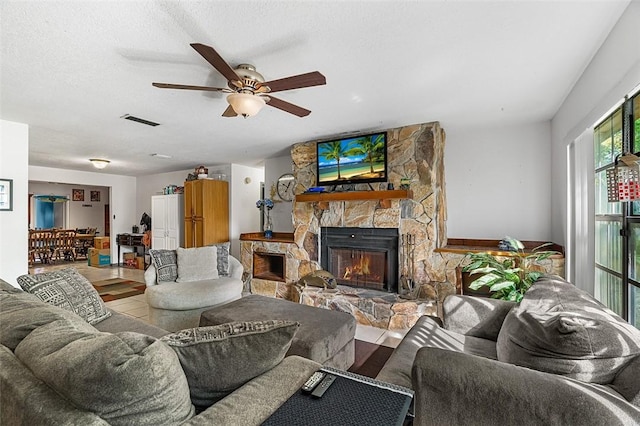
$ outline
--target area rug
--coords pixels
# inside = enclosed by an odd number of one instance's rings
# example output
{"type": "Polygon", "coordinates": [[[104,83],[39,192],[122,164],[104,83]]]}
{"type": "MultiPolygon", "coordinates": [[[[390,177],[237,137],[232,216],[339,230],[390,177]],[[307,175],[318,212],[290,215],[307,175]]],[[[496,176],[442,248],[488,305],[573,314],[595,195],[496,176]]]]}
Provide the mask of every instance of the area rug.
{"type": "Polygon", "coordinates": [[[392,353],[394,349],[389,347],[379,345],[359,340],[355,340],[355,359],[354,363],[348,371],[368,377],[375,378],[382,368],[392,353]]]}
{"type": "Polygon", "coordinates": [[[146,286],[144,283],[118,278],[109,279],[93,282],[91,283],[96,289],[104,302],[130,297],[144,293],[146,286]]]}

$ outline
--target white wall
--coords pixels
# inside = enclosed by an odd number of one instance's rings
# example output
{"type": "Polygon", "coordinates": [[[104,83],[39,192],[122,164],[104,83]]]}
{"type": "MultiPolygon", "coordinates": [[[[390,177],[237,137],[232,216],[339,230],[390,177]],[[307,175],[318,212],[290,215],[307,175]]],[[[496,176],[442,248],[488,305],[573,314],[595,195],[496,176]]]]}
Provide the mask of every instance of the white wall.
{"type": "Polygon", "coordinates": [[[16,277],[28,273],[28,207],[28,154],[29,144],[28,137],[29,127],[25,124],[0,120],[0,178],[13,180],[13,211],[0,211],[0,278],[17,287],[16,277]]]}
{"type": "Polygon", "coordinates": [[[551,239],[550,196],[551,177],[550,149],[550,122],[504,127],[480,128],[441,123],[446,133],[445,157],[444,155],[447,205],[447,234],[449,238],[500,239],[507,235],[522,240],[547,241],[551,239]]]}
{"type": "MultiPolygon", "coordinates": [[[[265,160],[264,176],[265,190],[266,197],[271,197],[270,191],[273,185],[277,184],[277,180],[283,173],[291,173],[293,169],[291,155],[287,155],[265,160]]],[[[288,202],[280,200],[276,193],[273,199],[275,203],[271,213],[273,228],[274,232],[293,232],[292,206],[292,202],[288,202]]]]}
{"type": "MultiPolygon", "coordinates": [[[[105,186],[110,188],[109,196],[111,219],[110,235],[112,239],[119,233],[130,233],[132,225],[139,222],[139,218],[136,214],[136,177],[116,175],[100,172],[86,172],[35,166],[29,166],[29,180],[38,181],[47,181],[71,184],[82,184],[92,186],[105,186]]],[[[111,245],[111,263],[117,263],[117,245],[114,241],[111,245]]],[[[23,188],[26,196],[27,188],[23,188]]]]}
{"type": "Polygon", "coordinates": [[[239,238],[241,233],[258,232],[260,228],[260,220],[259,209],[256,208],[256,202],[260,197],[260,183],[264,178],[264,169],[232,164],[231,167],[230,190],[230,228],[231,254],[238,259],[240,259],[240,247],[239,238]]]}
{"type": "MultiPolygon", "coordinates": [[[[567,240],[567,145],[590,127],[636,86],[640,83],[640,1],[632,1],[597,53],[586,68],[554,117],[551,124],[552,146],[552,177],[554,184],[552,188],[552,235],[554,242],[564,245],[567,240]]],[[[592,264],[583,266],[592,269],[592,264]]]]}
{"type": "MultiPolygon", "coordinates": [[[[29,182],[29,193],[36,195],[58,195],[68,197],[70,201],[64,203],[67,217],[67,223],[60,225],[70,229],[96,227],[100,236],[104,236],[104,208],[105,204],[109,204],[109,188],[102,186],[92,186],[77,184],[72,185],[44,182],[29,182]],[[80,189],[84,190],[84,201],[72,201],[72,189],[80,189]],[[91,191],[99,191],[99,201],[91,201],[91,191]]],[[[33,207],[30,224],[30,228],[34,228],[37,225],[33,219],[33,207]]]]}

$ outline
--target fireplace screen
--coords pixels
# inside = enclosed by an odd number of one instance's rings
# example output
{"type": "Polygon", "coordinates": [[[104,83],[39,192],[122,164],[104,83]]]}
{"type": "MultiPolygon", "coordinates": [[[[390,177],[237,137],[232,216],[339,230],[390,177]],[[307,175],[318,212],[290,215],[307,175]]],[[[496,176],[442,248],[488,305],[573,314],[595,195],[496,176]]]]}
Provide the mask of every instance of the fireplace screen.
{"type": "Polygon", "coordinates": [[[320,242],[320,263],[322,268],[332,273],[337,280],[339,284],[389,292],[397,292],[398,274],[398,230],[394,228],[366,228],[344,227],[322,227],[320,242]]]}
{"type": "Polygon", "coordinates": [[[339,284],[370,288],[380,290],[385,290],[386,273],[386,252],[366,250],[334,248],[330,250],[331,264],[334,270],[334,274],[339,284]]]}

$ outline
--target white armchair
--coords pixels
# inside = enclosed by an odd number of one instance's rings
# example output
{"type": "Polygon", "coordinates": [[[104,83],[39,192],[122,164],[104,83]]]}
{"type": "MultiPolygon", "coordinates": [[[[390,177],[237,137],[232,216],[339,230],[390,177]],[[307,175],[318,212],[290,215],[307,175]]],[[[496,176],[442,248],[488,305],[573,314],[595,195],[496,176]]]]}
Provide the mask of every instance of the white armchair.
{"type": "Polygon", "coordinates": [[[240,262],[234,256],[229,256],[229,276],[222,276],[216,279],[186,282],[164,282],[158,283],[156,269],[153,262],[145,272],[144,276],[147,287],[145,295],[149,311],[149,320],[152,324],[171,332],[198,326],[201,313],[213,307],[227,303],[240,298],[243,290],[243,284],[242,280],[243,268],[240,262]]]}

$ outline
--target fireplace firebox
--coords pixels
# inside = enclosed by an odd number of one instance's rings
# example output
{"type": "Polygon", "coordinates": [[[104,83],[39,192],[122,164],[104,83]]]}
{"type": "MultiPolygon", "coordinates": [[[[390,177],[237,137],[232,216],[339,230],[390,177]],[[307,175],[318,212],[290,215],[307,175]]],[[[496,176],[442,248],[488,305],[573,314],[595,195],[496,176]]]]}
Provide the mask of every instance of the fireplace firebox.
{"type": "Polygon", "coordinates": [[[322,268],[332,273],[335,277],[339,284],[355,287],[367,288],[389,292],[398,292],[398,230],[393,228],[384,228],[322,227],[320,242],[320,263],[322,268]]]}

